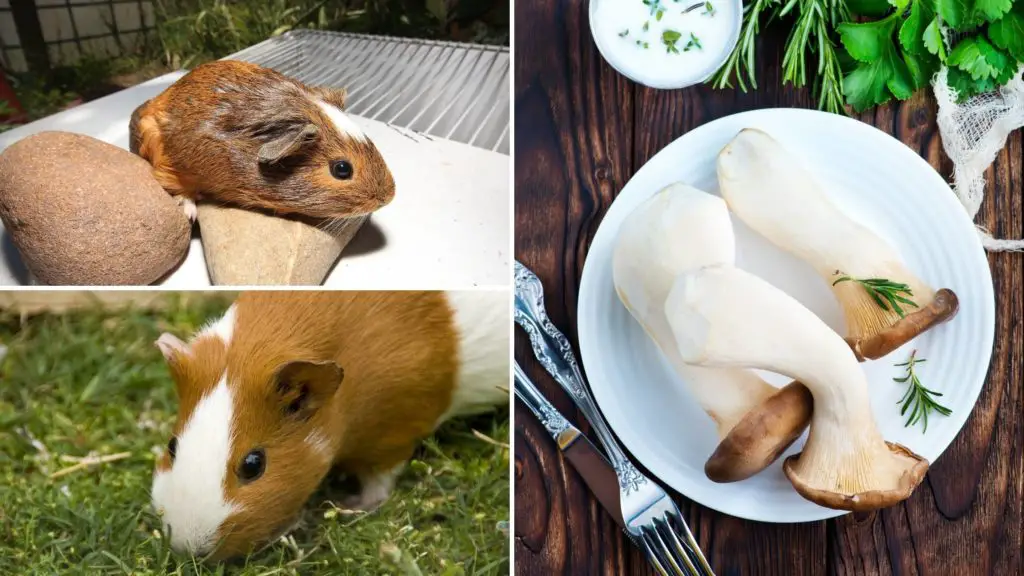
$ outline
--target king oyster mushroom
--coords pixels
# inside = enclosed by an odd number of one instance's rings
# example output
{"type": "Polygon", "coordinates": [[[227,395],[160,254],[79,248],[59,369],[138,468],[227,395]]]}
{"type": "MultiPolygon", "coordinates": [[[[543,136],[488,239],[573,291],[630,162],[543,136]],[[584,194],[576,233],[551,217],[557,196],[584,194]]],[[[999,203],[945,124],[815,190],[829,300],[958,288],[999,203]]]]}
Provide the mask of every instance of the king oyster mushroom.
{"type": "Polygon", "coordinates": [[[716,423],[721,442],[705,467],[705,474],[715,482],[729,482],[745,479],[768,467],[801,433],[811,418],[812,403],[810,392],[796,381],[779,390],[748,370],[728,368],[706,368],[685,363],[679,354],[675,339],[664,312],[665,300],[677,275],[707,266],[734,263],[735,241],[728,209],[722,199],[686,185],[672,184],[638,206],[621,224],[613,254],[613,277],[617,294],[624,305],[662,352],[703,409],[716,423]],[[758,413],[749,414],[757,406],[758,413]]]}
{"type": "Polygon", "coordinates": [[[768,134],[757,129],[743,129],[718,155],[717,169],[722,195],[733,212],[748,225],[774,244],[807,262],[829,283],[844,312],[848,327],[847,340],[859,360],[881,358],[928,329],[953,317],[958,309],[957,295],[948,289],[934,290],[908,270],[892,247],[872,231],[850,218],[831,202],[820,185],[801,163],[768,134]]]}
{"type": "Polygon", "coordinates": [[[878,430],[871,409],[866,378],[851,348],[823,321],[789,295],[756,276],[728,265],[704,268],[678,277],[666,299],[665,310],[683,362],[718,368],[759,368],[783,374],[805,383],[813,396],[814,406],[808,439],[802,452],[786,459],[783,469],[798,493],[808,500],[830,508],[852,511],[867,511],[891,506],[909,497],[928,469],[928,462],[901,445],[885,441],[878,430]]]}

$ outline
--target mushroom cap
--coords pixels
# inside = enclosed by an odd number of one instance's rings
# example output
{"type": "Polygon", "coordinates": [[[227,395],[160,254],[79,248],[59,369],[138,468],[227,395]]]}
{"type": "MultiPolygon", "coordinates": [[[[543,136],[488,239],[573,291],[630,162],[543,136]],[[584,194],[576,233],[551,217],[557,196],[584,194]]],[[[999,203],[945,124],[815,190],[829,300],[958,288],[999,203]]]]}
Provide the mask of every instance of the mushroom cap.
{"type": "Polygon", "coordinates": [[[740,422],[735,425],[721,441],[705,464],[705,475],[714,482],[724,483],[740,481],[748,478],[768,467],[799,437],[810,421],[813,409],[813,398],[808,388],[798,381],[794,381],[773,394],[764,401],[749,410],[740,422]]]}
{"type": "Polygon", "coordinates": [[[846,338],[847,342],[853,350],[858,360],[877,359],[885,356],[925,331],[954,317],[958,311],[958,298],[952,290],[944,288],[936,292],[932,301],[925,307],[908,314],[887,328],[868,337],[846,338]]]}
{"type": "Polygon", "coordinates": [[[801,496],[824,507],[854,512],[866,512],[888,507],[907,499],[922,480],[929,467],[929,462],[902,445],[886,441],[886,445],[889,450],[894,462],[899,464],[895,487],[884,490],[871,490],[855,493],[838,492],[828,487],[816,486],[807,478],[800,476],[798,470],[800,454],[790,456],[785,460],[783,468],[792,485],[801,496]]]}

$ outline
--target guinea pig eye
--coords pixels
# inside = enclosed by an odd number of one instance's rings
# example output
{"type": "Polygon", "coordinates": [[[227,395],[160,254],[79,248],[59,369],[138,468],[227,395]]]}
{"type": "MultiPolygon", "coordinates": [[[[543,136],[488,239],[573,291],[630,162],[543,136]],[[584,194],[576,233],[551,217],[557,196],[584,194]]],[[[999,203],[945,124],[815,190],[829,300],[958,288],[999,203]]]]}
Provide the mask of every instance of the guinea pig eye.
{"type": "Polygon", "coordinates": [[[177,441],[177,437],[172,437],[169,442],[167,447],[167,451],[169,455],[172,462],[174,461],[176,455],[177,441]]]}
{"type": "Polygon", "coordinates": [[[258,448],[248,453],[244,458],[239,468],[238,474],[240,479],[245,482],[250,482],[255,480],[261,476],[264,471],[266,459],[264,451],[258,448]]]}
{"type": "Polygon", "coordinates": [[[337,161],[333,161],[330,165],[330,170],[333,177],[340,180],[347,180],[352,178],[354,170],[350,162],[343,160],[339,160],[337,161]]]}

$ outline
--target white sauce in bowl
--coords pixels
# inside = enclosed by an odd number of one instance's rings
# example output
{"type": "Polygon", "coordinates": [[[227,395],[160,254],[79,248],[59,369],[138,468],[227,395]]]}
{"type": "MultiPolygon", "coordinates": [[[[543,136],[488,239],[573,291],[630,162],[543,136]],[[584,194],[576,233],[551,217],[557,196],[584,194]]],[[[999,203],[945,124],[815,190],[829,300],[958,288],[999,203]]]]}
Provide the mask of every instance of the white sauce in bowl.
{"type": "Polygon", "coordinates": [[[619,72],[639,83],[656,88],[680,88],[704,81],[720,67],[736,44],[742,17],[741,0],[711,0],[705,3],[700,0],[591,0],[590,25],[595,42],[605,59],[619,72]],[[700,6],[684,13],[689,7],[700,6]]]}

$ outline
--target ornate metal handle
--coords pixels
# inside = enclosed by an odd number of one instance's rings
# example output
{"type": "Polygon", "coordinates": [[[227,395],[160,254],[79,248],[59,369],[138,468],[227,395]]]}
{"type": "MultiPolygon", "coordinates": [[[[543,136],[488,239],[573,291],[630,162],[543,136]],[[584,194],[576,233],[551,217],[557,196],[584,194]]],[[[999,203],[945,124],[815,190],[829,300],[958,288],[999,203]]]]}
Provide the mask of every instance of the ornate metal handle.
{"type": "Polygon", "coordinates": [[[515,394],[534,414],[553,438],[558,442],[560,434],[567,430],[574,428],[562,415],[540,392],[521,368],[516,361],[514,365],[515,385],[515,394]]]}
{"type": "Polygon", "coordinates": [[[551,322],[545,310],[543,288],[538,276],[516,260],[515,267],[515,320],[528,334],[535,355],[542,365],[570,396],[593,427],[619,478],[620,488],[628,493],[638,488],[648,480],[635,468],[619,446],[585,384],[569,341],[551,322]]]}

